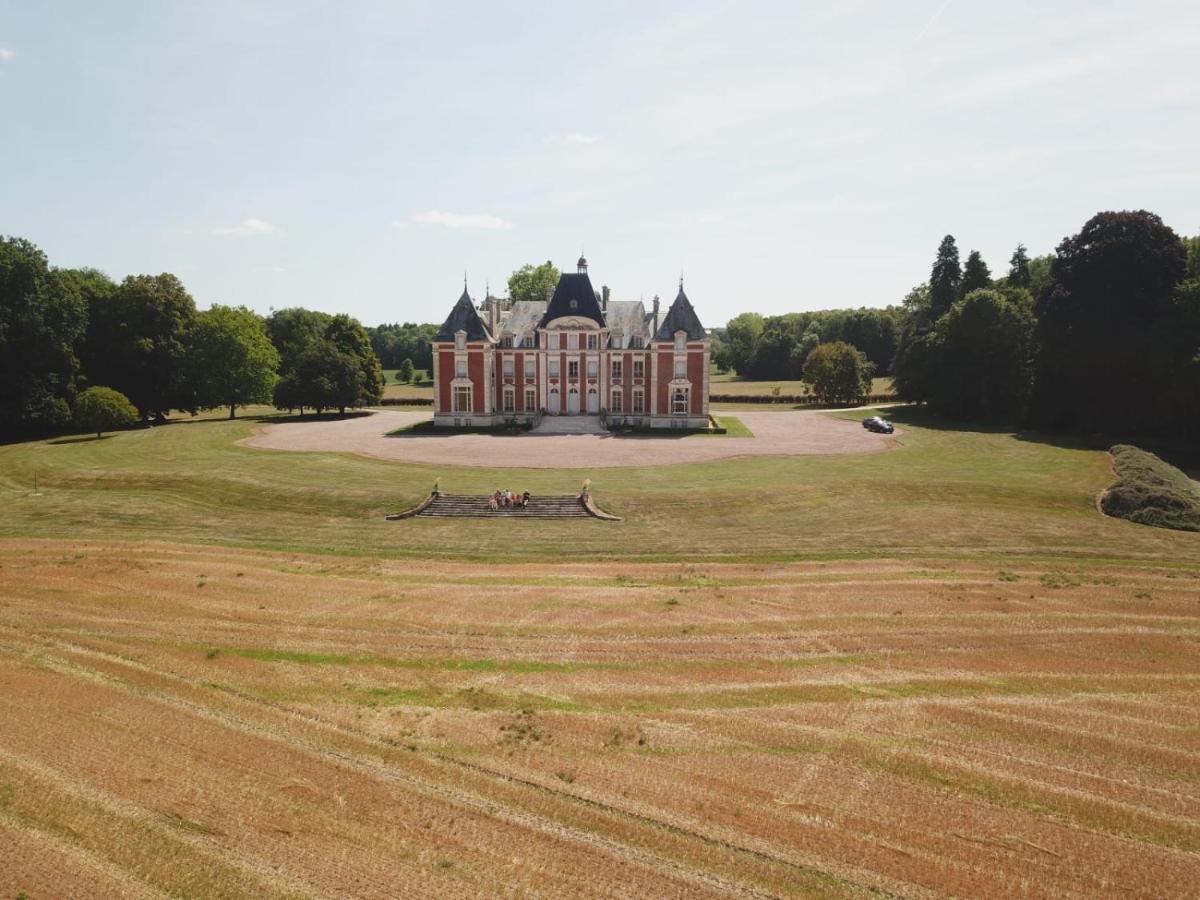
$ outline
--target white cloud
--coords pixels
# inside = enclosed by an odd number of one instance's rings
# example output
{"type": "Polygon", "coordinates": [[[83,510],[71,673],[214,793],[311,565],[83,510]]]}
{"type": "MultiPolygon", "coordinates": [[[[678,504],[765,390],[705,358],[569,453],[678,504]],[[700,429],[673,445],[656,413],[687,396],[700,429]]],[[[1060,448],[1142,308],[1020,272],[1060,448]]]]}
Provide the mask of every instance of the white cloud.
{"type": "Polygon", "coordinates": [[[393,219],[391,222],[391,227],[395,229],[404,229],[408,227],[408,223],[406,223],[398,219],[393,219]]]}
{"type": "Polygon", "coordinates": [[[543,143],[550,145],[588,145],[596,143],[599,139],[598,137],[577,132],[573,132],[563,135],[549,135],[543,138],[543,143]]]}
{"type": "Polygon", "coordinates": [[[277,230],[275,225],[260,219],[251,217],[231,226],[218,226],[213,229],[213,233],[220,236],[241,237],[253,237],[272,233],[277,230]]]}
{"type": "Polygon", "coordinates": [[[0,47],[0,62],[11,60],[16,55],[11,49],[0,47]]]}
{"type": "Polygon", "coordinates": [[[442,226],[450,228],[483,229],[509,229],[513,227],[511,223],[497,216],[485,214],[467,214],[430,210],[413,215],[413,221],[421,224],[442,226]]]}

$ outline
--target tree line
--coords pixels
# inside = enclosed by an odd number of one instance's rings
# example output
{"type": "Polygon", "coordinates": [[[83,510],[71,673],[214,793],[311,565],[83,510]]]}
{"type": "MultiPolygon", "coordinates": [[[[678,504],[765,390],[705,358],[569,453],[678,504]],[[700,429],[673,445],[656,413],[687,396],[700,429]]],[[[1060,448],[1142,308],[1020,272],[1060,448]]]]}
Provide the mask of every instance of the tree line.
{"type": "Polygon", "coordinates": [[[715,364],[722,370],[732,369],[742,376],[755,380],[784,380],[801,379],[810,354],[821,344],[848,343],[865,357],[876,372],[886,372],[890,369],[897,345],[902,313],[901,308],[890,306],[885,308],[838,309],[767,316],[752,312],[744,313],[731,320],[724,329],[714,329],[712,357],[715,364]]]}
{"type": "Polygon", "coordinates": [[[99,270],[52,268],[45,254],[27,239],[0,237],[0,438],[24,437],[61,431],[75,424],[91,430],[123,424],[129,420],[162,420],[173,410],[195,413],[202,409],[228,408],[232,418],[238,406],[273,402],[280,409],[340,409],[376,403],[382,398],[382,369],[365,328],[354,318],[299,309],[279,310],[265,318],[244,307],[217,305],[200,311],[180,280],[171,274],[129,276],[118,284],[99,270]]]}
{"type": "Polygon", "coordinates": [[[1157,215],[1144,211],[1101,212],[1087,221],[1077,234],[1064,238],[1051,256],[1031,259],[1022,245],[1013,252],[1006,275],[994,278],[976,251],[961,266],[955,238],[948,235],[941,241],[928,281],[912,290],[903,303],[904,317],[892,370],[897,391],[903,400],[926,403],[938,413],[960,419],[1025,423],[1054,431],[1200,435],[1200,237],[1181,238],[1157,215]]]}

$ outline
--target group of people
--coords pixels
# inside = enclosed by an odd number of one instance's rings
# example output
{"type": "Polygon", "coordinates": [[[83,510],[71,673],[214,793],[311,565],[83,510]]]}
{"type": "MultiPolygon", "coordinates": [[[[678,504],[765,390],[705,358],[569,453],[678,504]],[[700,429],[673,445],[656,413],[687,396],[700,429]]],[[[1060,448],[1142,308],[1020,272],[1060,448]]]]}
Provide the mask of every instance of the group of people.
{"type": "Polygon", "coordinates": [[[495,491],[489,498],[489,509],[494,510],[502,508],[525,508],[529,503],[531,494],[527,490],[522,494],[516,494],[508,489],[495,491]]]}

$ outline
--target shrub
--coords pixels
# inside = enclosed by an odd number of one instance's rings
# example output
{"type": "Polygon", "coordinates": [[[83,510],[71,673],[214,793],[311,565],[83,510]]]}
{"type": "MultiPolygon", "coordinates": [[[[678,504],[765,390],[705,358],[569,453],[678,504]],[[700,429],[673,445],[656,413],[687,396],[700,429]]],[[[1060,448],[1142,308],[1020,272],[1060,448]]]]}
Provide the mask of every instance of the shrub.
{"type": "Polygon", "coordinates": [[[1155,455],[1130,445],[1116,445],[1111,449],[1117,481],[1106,493],[1101,504],[1103,511],[1109,515],[1151,526],[1200,532],[1200,487],[1184,473],[1155,455]]]}
{"type": "Polygon", "coordinates": [[[110,387],[94,386],[83,391],[76,400],[74,408],[74,420],[77,426],[89,432],[94,431],[99,438],[104,430],[111,430],[132,424],[138,420],[137,410],[125,395],[110,387]]]}

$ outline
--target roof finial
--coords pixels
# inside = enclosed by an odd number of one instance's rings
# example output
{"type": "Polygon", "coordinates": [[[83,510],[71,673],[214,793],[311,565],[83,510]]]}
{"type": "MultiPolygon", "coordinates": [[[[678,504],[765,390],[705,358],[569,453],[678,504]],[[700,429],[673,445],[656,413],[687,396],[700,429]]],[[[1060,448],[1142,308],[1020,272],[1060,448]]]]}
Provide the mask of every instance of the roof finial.
{"type": "Polygon", "coordinates": [[[468,288],[467,287],[468,282],[467,277],[467,271],[468,270],[464,269],[464,293],[467,293],[468,288]]]}
{"type": "Polygon", "coordinates": [[[682,294],[683,290],[683,272],[681,268],[681,271],[679,281],[679,290],[682,294]]]}

